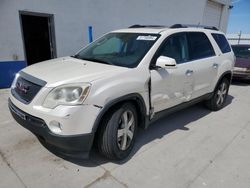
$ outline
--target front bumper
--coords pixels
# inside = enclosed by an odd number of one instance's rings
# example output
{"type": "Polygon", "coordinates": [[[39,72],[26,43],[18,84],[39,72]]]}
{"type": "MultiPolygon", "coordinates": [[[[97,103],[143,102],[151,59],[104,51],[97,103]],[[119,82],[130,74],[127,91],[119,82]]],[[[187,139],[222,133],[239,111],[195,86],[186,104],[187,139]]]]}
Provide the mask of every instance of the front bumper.
{"type": "Polygon", "coordinates": [[[46,124],[45,121],[37,117],[31,115],[23,111],[18,108],[12,103],[10,99],[9,100],[9,108],[12,115],[15,120],[21,125],[39,137],[47,143],[48,143],[53,146],[54,146],[64,152],[70,154],[72,154],[80,152],[88,153],[90,150],[92,146],[94,138],[94,134],[90,133],[86,134],[74,135],[57,135],[50,131],[50,130],[46,124]]]}

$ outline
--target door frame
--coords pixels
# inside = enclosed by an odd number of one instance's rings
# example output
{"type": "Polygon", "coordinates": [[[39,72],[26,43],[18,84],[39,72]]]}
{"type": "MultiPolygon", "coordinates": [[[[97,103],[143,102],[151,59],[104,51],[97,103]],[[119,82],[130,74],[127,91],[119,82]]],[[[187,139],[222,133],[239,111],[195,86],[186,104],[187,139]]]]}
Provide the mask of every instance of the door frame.
{"type": "Polygon", "coordinates": [[[28,65],[26,52],[25,41],[23,30],[22,15],[35,16],[44,17],[48,18],[49,37],[50,41],[50,46],[51,58],[56,58],[57,56],[56,42],[55,33],[54,15],[52,14],[36,12],[27,11],[19,10],[19,18],[21,34],[23,43],[24,57],[27,65],[28,65]]]}

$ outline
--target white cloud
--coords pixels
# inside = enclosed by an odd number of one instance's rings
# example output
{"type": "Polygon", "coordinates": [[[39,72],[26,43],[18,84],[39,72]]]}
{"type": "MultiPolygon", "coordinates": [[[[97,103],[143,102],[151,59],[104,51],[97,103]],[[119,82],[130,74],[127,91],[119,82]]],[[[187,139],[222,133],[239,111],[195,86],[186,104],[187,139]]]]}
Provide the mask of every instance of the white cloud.
{"type": "Polygon", "coordinates": [[[238,3],[242,0],[235,0],[231,2],[233,3],[232,4],[238,3]]]}

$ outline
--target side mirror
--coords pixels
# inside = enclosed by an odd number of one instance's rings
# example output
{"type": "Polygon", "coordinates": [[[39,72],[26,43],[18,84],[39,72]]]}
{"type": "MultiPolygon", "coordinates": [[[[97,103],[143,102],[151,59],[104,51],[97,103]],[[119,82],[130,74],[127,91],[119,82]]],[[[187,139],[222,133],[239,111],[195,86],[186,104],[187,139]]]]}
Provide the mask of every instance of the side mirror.
{"type": "Polygon", "coordinates": [[[173,69],[177,67],[176,61],[175,59],[164,56],[160,56],[157,60],[156,63],[156,67],[158,67],[166,69],[173,69]]]}

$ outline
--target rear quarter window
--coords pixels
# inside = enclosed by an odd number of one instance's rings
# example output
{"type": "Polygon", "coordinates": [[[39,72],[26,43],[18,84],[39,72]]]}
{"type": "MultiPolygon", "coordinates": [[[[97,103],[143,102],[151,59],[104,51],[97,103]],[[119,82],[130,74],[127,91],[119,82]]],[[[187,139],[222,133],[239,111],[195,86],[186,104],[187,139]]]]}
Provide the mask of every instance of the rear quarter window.
{"type": "Polygon", "coordinates": [[[227,40],[223,34],[219,34],[213,33],[212,35],[216,42],[222,52],[222,53],[226,53],[231,52],[231,49],[229,44],[227,40]]]}

